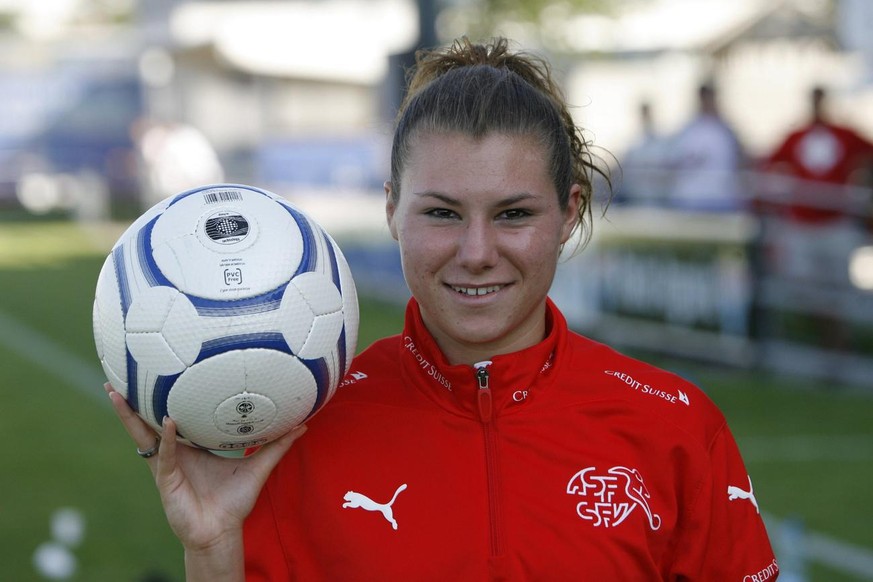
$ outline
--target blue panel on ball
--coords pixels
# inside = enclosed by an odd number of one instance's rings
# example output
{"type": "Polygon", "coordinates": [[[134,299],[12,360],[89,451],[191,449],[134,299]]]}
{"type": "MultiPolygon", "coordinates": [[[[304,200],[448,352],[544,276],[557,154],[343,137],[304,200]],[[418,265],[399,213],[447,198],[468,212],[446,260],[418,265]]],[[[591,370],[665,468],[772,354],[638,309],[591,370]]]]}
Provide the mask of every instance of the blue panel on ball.
{"type": "Polygon", "coordinates": [[[239,189],[246,190],[266,196],[271,197],[267,192],[258,188],[252,186],[230,183],[232,184],[212,184],[199,187],[180,193],[173,198],[168,205],[168,207],[172,206],[177,203],[186,198],[204,191],[223,188],[234,189],[239,189]]]}
{"type": "Polygon", "coordinates": [[[164,275],[161,271],[156,262],[153,255],[153,249],[151,243],[151,235],[155,224],[160,217],[160,215],[150,221],[137,233],[136,242],[136,251],[141,270],[147,281],[150,287],[163,286],[176,288],[164,275]]]}
{"type": "Polygon", "coordinates": [[[330,382],[329,368],[324,358],[318,358],[309,360],[299,359],[309,370],[312,374],[316,382],[317,392],[316,400],[307,418],[311,416],[320,409],[326,399],[330,382]]]}
{"type": "Polygon", "coordinates": [[[278,309],[288,283],[286,282],[275,289],[256,296],[224,301],[209,299],[188,295],[189,299],[196,309],[199,315],[203,317],[227,317],[262,313],[278,309]]]}
{"type": "Polygon", "coordinates": [[[124,249],[124,245],[119,245],[112,253],[113,259],[113,263],[115,274],[120,296],[122,313],[125,318],[131,302],[130,286],[127,276],[127,271],[125,263],[124,249]]]}
{"type": "MultiPolygon", "coordinates": [[[[112,253],[112,257],[116,280],[118,286],[122,312],[122,316],[126,321],[126,316],[131,303],[131,298],[130,285],[127,274],[127,270],[125,262],[124,245],[119,245],[112,253]]],[[[139,411],[137,377],[137,364],[129,351],[126,347],[127,391],[126,400],[134,411],[139,411]]]]}
{"type": "Polygon", "coordinates": [[[170,202],[167,207],[169,208],[177,203],[190,196],[198,193],[210,187],[209,185],[205,187],[198,187],[181,193],[176,195],[170,202]]]}
{"type": "Polygon", "coordinates": [[[338,373],[340,377],[345,374],[347,361],[346,344],[346,330],[344,322],[337,344],[337,351],[339,359],[339,368],[338,373]]]}
{"type": "Polygon", "coordinates": [[[285,204],[281,204],[291,215],[297,224],[299,230],[303,241],[303,251],[299,265],[292,278],[303,273],[314,272],[317,265],[316,240],[310,224],[306,217],[292,207],[285,204]]]}
{"type": "Polygon", "coordinates": [[[281,333],[275,332],[266,332],[264,333],[253,333],[230,336],[215,339],[204,342],[195,362],[199,362],[214,356],[234,350],[256,348],[270,349],[293,355],[293,353],[281,333]]]}
{"type": "Polygon", "coordinates": [[[323,237],[328,253],[330,262],[332,279],[337,289],[342,293],[340,274],[335,251],[328,236],[323,232],[323,237]]]}
{"type": "Polygon", "coordinates": [[[138,365],[129,350],[126,350],[127,368],[127,379],[128,389],[126,399],[129,405],[135,412],[139,412],[140,408],[138,398],[138,365]]]}
{"type": "MultiPolygon", "coordinates": [[[[337,257],[334,249],[328,236],[324,233],[324,238],[328,251],[332,273],[333,282],[342,296],[343,292],[339,267],[337,261],[337,257]]],[[[339,368],[340,375],[344,374],[346,367],[346,343],[345,324],[343,324],[337,346],[340,367],[339,368]]]]}
{"type": "Polygon", "coordinates": [[[161,425],[164,417],[168,415],[168,400],[169,394],[174,384],[181,374],[176,374],[167,376],[158,376],[153,387],[152,402],[153,418],[156,423],[161,425]]]}

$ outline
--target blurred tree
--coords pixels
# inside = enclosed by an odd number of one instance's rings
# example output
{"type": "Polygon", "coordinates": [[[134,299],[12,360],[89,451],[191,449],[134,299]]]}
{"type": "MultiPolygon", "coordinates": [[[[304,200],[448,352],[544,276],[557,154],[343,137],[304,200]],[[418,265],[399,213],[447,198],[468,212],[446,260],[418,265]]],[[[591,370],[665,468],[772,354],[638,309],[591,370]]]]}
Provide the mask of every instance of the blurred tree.
{"type": "Polygon", "coordinates": [[[482,39],[498,35],[509,36],[525,44],[549,45],[560,50],[561,41],[556,38],[553,25],[577,14],[588,13],[613,14],[630,5],[648,3],[652,0],[436,0],[440,5],[438,27],[443,37],[454,37],[462,33],[474,39],[482,39]]]}
{"type": "Polygon", "coordinates": [[[137,8],[138,0],[78,0],[78,6],[76,12],[76,20],[82,23],[121,24],[131,24],[137,8]]]}
{"type": "Polygon", "coordinates": [[[609,8],[611,3],[606,0],[481,0],[482,9],[485,14],[498,21],[508,19],[536,23],[545,9],[557,5],[562,5],[572,11],[589,12],[601,12],[609,8]]]}
{"type": "MultiPolygon", "coordinates": [[[[654,0],[415,0],[419,14],[419,37],[415,46],[402,53],[390,55],[382,114],[392,120],[405,92],[406,82],[405,72],[414,64],[415,53],[418,49],[430,48],[463,35],[477,41],[500,35],[508,36],[526,45],[546,45],[560,52],[563,47],[549,34],[550,23],[573,14],[592,12],[608,14],[632,4],[648,3],[654,0]]],[[[559,56],[553,55],[553,62],[558,62],[559,56]]]]}
{"type": "Polygon", "coordinates": [[[3,10],[0,14],[0,30],[8,30],[12,28],[14,23],[14,15],[3,10]]]}

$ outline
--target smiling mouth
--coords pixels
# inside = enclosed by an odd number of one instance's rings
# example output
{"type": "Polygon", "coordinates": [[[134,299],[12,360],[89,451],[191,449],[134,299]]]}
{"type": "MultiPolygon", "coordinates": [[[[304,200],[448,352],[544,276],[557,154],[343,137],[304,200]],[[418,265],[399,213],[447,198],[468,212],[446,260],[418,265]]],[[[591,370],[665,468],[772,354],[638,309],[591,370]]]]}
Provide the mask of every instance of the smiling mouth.
{"type": "Polygon", "coordinates": [[[493,293],[502,289],[505,285],[498,285],[482,287],[464,287],[452,285],[450,287],[457,293],[468,296],[481,296],[493,293]]]}

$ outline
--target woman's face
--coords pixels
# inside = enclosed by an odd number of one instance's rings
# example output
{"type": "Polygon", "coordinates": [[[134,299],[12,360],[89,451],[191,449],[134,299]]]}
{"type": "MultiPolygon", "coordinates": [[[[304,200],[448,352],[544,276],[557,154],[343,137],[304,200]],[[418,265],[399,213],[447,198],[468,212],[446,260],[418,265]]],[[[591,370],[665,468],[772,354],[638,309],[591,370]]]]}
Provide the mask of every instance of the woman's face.
{"type": "Polygon", "coordinates": [[[568,239],[576,222],[581,190],[577,184],[572,187],[567,208],[562,211],[548,168],[546,149],[533,137],[492,133],[478,140],[461,133],[424,134],[414,139],[400,182],[399,200],[392,201],[390,183],[386,185],[388,226],[399,244],[406,281],[420,305],[423,320],[451,364],[472,363],[532,346],[543,339],[545,332],[545,298],[553,279],[561,244],[568,239]]]}

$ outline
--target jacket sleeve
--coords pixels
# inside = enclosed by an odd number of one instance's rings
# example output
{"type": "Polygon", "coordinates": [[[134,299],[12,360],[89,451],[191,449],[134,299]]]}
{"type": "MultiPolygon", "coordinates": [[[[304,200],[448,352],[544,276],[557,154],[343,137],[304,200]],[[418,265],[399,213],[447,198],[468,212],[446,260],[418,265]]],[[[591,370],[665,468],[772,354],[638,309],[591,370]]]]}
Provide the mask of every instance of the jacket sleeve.
{"type": "Polygon", "coordinates": [[[778,577],[779,568],[760,511],[760,505],[736,443],[727,425],[723,424],[709,446],[709,472],[703,478],[695,499],[689,508],[674,548],[673,580],[756,582],[771,582],[778,577]]]}

